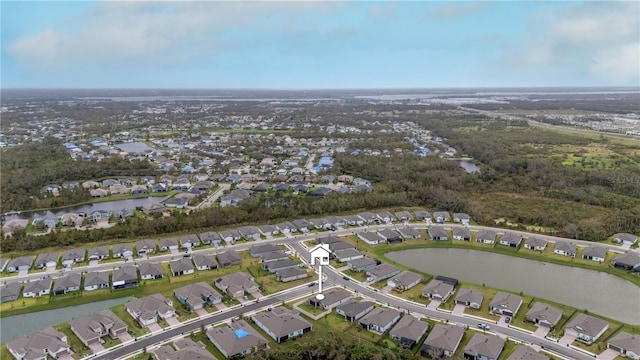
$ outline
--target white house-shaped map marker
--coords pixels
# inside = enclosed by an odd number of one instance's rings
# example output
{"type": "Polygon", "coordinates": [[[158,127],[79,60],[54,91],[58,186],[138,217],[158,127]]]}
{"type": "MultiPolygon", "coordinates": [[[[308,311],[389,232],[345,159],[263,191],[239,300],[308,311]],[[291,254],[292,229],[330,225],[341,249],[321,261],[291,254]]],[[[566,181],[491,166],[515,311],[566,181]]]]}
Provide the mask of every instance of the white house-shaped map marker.
{"type": "Polygon", "coordinates": [[[316,294],[316,299],[321,300],[325,299],[322,293],[322,283],[323,279],[322,270],[323,266],[329,265],[329,258],[330,252],[328,244],[320,244],[315,246],[310,250],[311,258],[311,265],[313,266],[317,264],[319,271],[319,282],[318,280],[319,287],[319,291],[317,295],[316,294]]]}

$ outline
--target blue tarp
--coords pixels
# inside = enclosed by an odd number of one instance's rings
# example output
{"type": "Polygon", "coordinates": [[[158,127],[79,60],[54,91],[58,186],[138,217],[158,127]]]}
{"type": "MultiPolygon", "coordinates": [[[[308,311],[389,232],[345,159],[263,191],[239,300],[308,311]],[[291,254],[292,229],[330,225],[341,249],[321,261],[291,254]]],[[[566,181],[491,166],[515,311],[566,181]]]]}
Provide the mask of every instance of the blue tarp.
{"type": "Polygon", "coordinates": [[[234,331],[235,334],[238,339],[241,339],[251,334],[246,331],[247,330],[242,329],[238,329],[234,331]]]}

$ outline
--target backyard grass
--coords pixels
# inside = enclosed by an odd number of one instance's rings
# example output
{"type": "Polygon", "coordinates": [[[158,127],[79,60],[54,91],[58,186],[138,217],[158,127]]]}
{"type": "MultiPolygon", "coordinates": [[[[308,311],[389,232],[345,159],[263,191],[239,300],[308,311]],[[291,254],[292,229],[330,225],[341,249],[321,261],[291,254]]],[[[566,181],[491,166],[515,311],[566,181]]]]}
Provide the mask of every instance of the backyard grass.
{"type": "Polygon", "coordinates": [[[145,328],[141,327],[139,323],[135,320],[131,316],[126,310],[124,305],[118,305],[110,308],[110,310],[128,326],[128,333],[135,338],[142,336],[150,332],[148,328],[144,327],[145,328]]]}
{"type": "Polygon", "coordinates": [[[430,304],[431,301],[427,298],[422,297],[421,294],[426,282],[422,282],[408,290],[404,291],[399,291],[395,289],[390,290],[390,294],[404,299],[426,305],[430,304]]]}
{"type": "Polygon", "coordinates": [[[270,274],[266,276],[255,278],[255,281],[259,286],[262,290],[262,294],[265,295],[272,294],[283,290],[301,285],[318,279],[318,275],[314,272],[308,272],[309,276],[305,278],[295,280],[287,282],[283,282],[276,280],[276,274],[270,274]]]}
{"type": "Polygon", "coordinates": [[[55,329],[63,333],[67,336],[67,342],[71,348],[73,352],[73,358],[78,359],[83,358],[94,353],[88,347],[84,345],[81,341],[71,330],[69,325],[67,322],[54,326],[55,329]]]}
{"type": "Polygon", "coordinates": [[[506,341],[504,345],[504,346],[503,350],[498,358],[498,360],[503,360],[508,358],[519,346],[520,345],[512,341],[506,341]]]}
{"type": "Polygon", "coordinates": [[[2,343],[4,344],[0,344],[0,359],[12,359],[13,357],[13,356],[10,351],[9,351],[6,343],[2,343]]]}
{"type": "MultiPolygon", "coordinates": [[[[490,303],[495,296],[498,291],[494,289],[488,288],[482,288],[478,290],[481,290],[484,294],[484,298],[482,303],[480,309],[475,309],[468,307],[464,308],[464,313],[471,315],[476,316],[487,319],[492,321],[496,321],[500,319],[500,317],[490,313],[489,306],[490,303]]],[[[465,287],[468,287],[465,283],[465,287]]]]}
{"type": "Polygon", "coordinates": [[[458,285],[454,290],[454,291],[445,302],[442,302],[439,307],[441,309],[452,311],[456,305],[455,300],[455,299],[460,288],[458,285]]]}
{"type": "Polygon", "coordinates": [[[299,308],[314,316],[316,316],[326,311],[327,310],[325,310],[321,308],[315,307],[308,303],[308,300],[298,305],[299,308]]]}
{"type": "Polygon", "coordinates": [[[356,272],[350,269],[343,271],[343,275],[344,274],[360,282],[365,282],[367,277],[365,271],[356,272]]]}

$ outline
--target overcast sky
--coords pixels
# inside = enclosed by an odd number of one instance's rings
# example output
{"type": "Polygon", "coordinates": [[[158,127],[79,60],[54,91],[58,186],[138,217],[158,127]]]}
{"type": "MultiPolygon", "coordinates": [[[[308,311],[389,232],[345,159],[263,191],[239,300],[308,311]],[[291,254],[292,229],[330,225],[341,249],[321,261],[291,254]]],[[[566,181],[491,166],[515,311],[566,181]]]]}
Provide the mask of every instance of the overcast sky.
{"type": "Polygon", "coordinates": [[[1,0],[1,88],[28,87],[63,88],[359,88],[545,86],[640,86],[640,2],[547,1],[459,2],[315,2],[307,1],[285,2],[255,1],[251,2],[91,1],[42,2],[1,0]]]}

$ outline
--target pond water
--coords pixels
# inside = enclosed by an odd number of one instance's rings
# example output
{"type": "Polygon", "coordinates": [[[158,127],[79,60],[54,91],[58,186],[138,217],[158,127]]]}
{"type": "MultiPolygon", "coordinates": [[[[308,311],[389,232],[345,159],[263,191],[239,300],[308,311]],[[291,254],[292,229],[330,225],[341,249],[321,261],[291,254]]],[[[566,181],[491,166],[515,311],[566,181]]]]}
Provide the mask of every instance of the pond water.
{"type": "MultiPolygon", "coordinates": [[[[86,304],[20,315],[13,316],[0,319],[0,325],[2,329],[0,333],[0,343],[5,343],[23,335],[51,326],[66,322],[72,319],[83,316],[118,305],[123,304],[135,298],[132,297],[122,298],[102,301],[86,304]]],[[[15,306],[20,306],[20,300],[17,300],[15,306]]]]}
{"type": "Polygon", "coordinates": [[[587,310],[628,324],[636,325],[640,324],[640,287],[631,282],[603,272],[553,264],[482,251],[462,249],[441,249],[423,248],[386,253],[387,258],[415,269],[431,274],[452,277],[467,283],[484,284],[488,286],[526,294],[587,310]]]}
{"type": "Polygon", "coordinates": [[[148,197],[144,198],[139,198],[123,200],[118,200],[91,204],[64,208],[55,210],[50,210],[38,212],[24,212],[17,214],[5,215],[5,220],[7,221],[15,219],[27,219],[40,218],[44,217],[49,218],[59,217],[67,213],[76,212],[82,212],[89,213],[96,210],[103,210],[116,212],[123,209],[133,210],[137,207],[152,203],[159,203],[166,199],[166,197],[148,197]]]}

